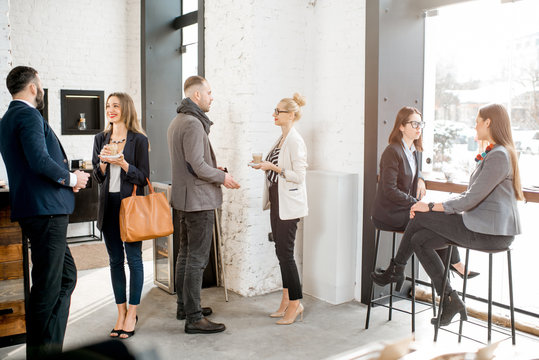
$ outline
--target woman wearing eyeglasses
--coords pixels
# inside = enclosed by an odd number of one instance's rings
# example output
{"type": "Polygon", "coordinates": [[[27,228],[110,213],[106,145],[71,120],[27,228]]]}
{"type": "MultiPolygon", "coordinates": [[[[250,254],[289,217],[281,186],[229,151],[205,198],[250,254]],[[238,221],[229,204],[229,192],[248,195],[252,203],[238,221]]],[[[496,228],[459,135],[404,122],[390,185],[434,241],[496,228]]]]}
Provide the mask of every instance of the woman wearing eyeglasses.
{"type": "MultiPolygon", "coordinates": [[[[419,110],[412,107],[402,107],[397,114],[393,129],[389,137],[389,144],[383,152],[380,162],[380,172],[376,196],[371,214],[374,225],[378,228],[396,231],[404,231],[409,221],[410,208],[426,194],[426,187],[419,168],[418,151],[422,151],[422,130],[424,126],[419,110]]],[[[464,267],[460,260],[458,251],[453,251],[451,260],[452,270],[463,278],[464,267]]],[[[469,272],[468,279],[477,276],[477,272],[469,272]]],[[[440,250],[441,259],[445,259],[445,250],[440,250]]],[[[398,283],[396,290],[400,290],[402,283],[398,283]]],[[[378,283],[375,277],[374,281],[378,283]]]]}
{"type": "Polygon", "coordinates": [[[282,133],[270,151],[265,161],[251,167],[265,171],[266,175],[263,199],[263,210],[270,209],[270,219],[272,232],[282,277],[283,289],[281,304],[276,312],[272,313],[269,317],[282,318],[276,322],[281,325],[288,325],[293,323],[299,314],[303,317],[304,306],[300,303],[302,291],[298,272],[294,257],[294,247],[297,224],[301,217],[307,216],[308,212],[307,197],[305,180],[307,164],[307,153],[304,140],[294,127],[295,122],[301,118],[301,109],[305,104],[305,98],[296,92],[292,98],[284,98],[277,105],[273,114],[275,125],[280,126],[282,133]]]}
{"type": "MultiPolygon", "coordinates": [[[[484,152],[476,156],[477,165],[470,177],[470,181],[466,191],[451,198],[442,203],[426,203],[421,201],[414,204],[410,212],[411,220],[404,234],[396,256],[384,273],[374,272],[372,276],[380,285],[403,281],[405,264],[414,251],[434,284],[437,294],[441,295],[444,276],[444,265],[434,251],[454,244],[477,250],[502,250],[507,248],[521,231],[517,200],[524,200],[520,179],[517,155],[512,136],[510,118],[505,108],[498,104],[489,104],[479,109],[475,126],[478,141],[487,141],[489,145],[484,152]]],[[[449,325],[456,314],[461,313],[461,320],[467,320],[466,306],[447,282],[440,322],[441,326],[449,325]]],[[[430,322],[435,323],[437,319],[433,318],[430,322]]]]}

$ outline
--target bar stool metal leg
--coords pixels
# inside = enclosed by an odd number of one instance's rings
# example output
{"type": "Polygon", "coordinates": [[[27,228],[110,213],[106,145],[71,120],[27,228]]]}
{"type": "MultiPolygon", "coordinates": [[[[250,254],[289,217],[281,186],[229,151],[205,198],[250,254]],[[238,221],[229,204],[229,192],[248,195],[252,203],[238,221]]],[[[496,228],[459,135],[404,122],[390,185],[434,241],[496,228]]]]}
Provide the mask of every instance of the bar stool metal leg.
{"type": "Polygon", "coordinates": [[[416,332],[415,331],[415,284],[416,286],[415,277],[415,256],[413,253],[411,259],[412,260],[411,269],[411,278],[412,286],[411,290],[412,294],[412,302],[411,306],[412,310],[411,312],[412,320],[412,333],[416,332]]]}
{"type": "Polygon", "coordinates": [[[492,263],[493,257],[492,253],[489,253],[489,271],[488,292],[488,343],[491,343],[492,321],[492,263]]]}
{"type": "MultiPolygon", "coordinates": [[[[371,308],[372,306],[372,301],[374,294],[374,283],[371,279],[371,291],[370,298],[368,306],[367,314],[366,318],[365,329],[368,329],[369,325],[371,308]]],[[[375,248],[375,254],[374,258],[372,271],[374,272],[376,270],[376,266],[378,253],[379,245],[380,231],[378,228],[376,233],[375,248]]]]}
{"type": "MultiPolygon", "coordinates": [[[[394,288],[393,283],[390,283],[390,287],[389,306],[389,311],[388,320],[390,321],[392,320],[393,300],[393,292],[394,288]]],[[[395,255],[395,248],[396,238],[396,234],[397,233],[393,232],[392,243],[392,259],[394,259],[395,255]]]]}
{"type": "MultiPolygon", "coordinates": [[[[469,262],[469,249],[466,249],[465,265],[463,286],[462,297],[463,302],[465,302],[467,287],[468,274],[469,262]]],[[[463,322],[462,317],[459,322],[459,331],[458,342],[460,343],[462,338],[463,322]]]]}
{"type": "Polygon", "coordinates": [[[446,259],[446,264],[444,274],[442,287],[441,291],[437,318],[436,323],[434,326],[435,328],[434,338],[434,342],[438,341],[437,340],[438,332],[440,326],[441,316],[443,308],[443,303],[445,296],[445,291],[447,284],[450,266],[450,262],[451,256],[453,250],[453,246],[449,246],[448,249],[446,259]]]}
{"type": "Polygon", "coordinates": [[[508,250],[507,252],[508,270],[509,290],[510,300],[510,311],[511,323],[512,345],[516,345],[515,323],[514,310],[513,290],[512,277],[511,251],[512,250],[508,250]]]}

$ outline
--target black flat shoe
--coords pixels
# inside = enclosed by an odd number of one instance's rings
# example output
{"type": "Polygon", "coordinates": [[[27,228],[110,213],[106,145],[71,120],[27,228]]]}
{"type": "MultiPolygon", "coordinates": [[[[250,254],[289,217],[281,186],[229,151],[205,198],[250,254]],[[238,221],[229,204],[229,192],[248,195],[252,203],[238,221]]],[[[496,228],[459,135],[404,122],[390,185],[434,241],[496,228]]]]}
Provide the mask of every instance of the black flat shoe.
{"type": "MultiPolygon", "coordinates": [[[[209,307],[202,307],[202,315],[205,317],[211,315],[213,312],[211,308],[209,307]]],[[[181,311],[177,312],[176,318],[179,320],[184,320],[186,319],[186,315],[185,311],[181,311]]]]}
{"type": "MultiPolygon", "coordinates": [[[[454,273],[456,273],[462,279],[464,279],[464,275],[462,274],[451,264],[450,266],[450,270],[454,273]]],[[[469,271],[467,278],[470,279],[471,279],[479,275],[480,275],[480,273],[472,271],[469,271]]]]}
{"type": "Polygon", "coordinates": [[[224,324],[212,322],[206,318],[203,318],[193,323],[186,323],[184,329],[186,334],[204,334],[223,332],[226,328],[224,324]]]}

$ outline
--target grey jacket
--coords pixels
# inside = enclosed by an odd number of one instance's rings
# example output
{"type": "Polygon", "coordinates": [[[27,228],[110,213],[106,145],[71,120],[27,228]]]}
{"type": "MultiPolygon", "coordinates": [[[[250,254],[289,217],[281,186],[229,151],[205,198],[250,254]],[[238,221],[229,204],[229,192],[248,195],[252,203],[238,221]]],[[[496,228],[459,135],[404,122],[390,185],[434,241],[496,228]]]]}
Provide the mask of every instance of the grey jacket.
{"type": "Polygon", "coordinates": [[[216,159],[207,134],[201,120],[192,115],[180,113],[172,120],[167,132],[167,137],[172,170],[171,206],[175,209],[190,212],[215,209],[222,205],[222,193],[221,186],[225,179],[225,173],[216,168],[216,159]]]}
{"type": "Polygon", "coordinates": [[[456,213],[462,213],[464,224],[469,230],[480,233],[495,235],[505,235],[510,236],[520,234],[521,230],[519,214],[512,181],[512,167],[509,153],[504,146],[496,145],[485,157],[483,161],[479,164],[471,175],[467,191],[443,203],[445,212],[449,214],[456,213]]]}

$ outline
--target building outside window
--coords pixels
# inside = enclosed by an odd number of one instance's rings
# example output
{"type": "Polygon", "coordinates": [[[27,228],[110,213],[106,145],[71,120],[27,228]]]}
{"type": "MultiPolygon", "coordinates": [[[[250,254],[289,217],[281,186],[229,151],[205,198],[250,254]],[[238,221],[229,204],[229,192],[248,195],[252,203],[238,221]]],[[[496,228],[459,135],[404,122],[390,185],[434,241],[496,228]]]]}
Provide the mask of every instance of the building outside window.
{"type": "MultiPolygon", "coordinates": [[[[536,18],[539,13],[539,2],[534,0],[524,0],[513,2],[490,0],[467,2],[440,8],[427,14],[425,33],[425,78],[424,119],[426,123],[424,135],[423,171],[430,180],[466,183],[475,166],[474,156],[481,150],[475,138],[475,120],[479,107],[489,103],[501,103],[508,109],[512,122],[512,132],[519,158],[519,163],[523,186],[527,190],[539,191],[539,23],[536,18]]],[[[539,247],[537,221],[539,203],[520,203],[519,208],[524,231],[513,243],[513,276],[516,306],[539,315],[539,307],[536,300],[539,296],[539,288],[530,286],[529,268],[534,267],[539,247]]],[[[470,268],[484,275],[469,282],[471,293],[483,297],[487,296],[488,255],[472,252],[470,268]]],[[[495,273],[495,300],[508,304],[507,266],[505,256],[499,255],[494,257],[495,273]]],[[[441,200],[447,196],[447,192],[430,195],[441,200]]],[[[538,318],[531,318],[537,324],[538,318]]]]}

